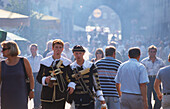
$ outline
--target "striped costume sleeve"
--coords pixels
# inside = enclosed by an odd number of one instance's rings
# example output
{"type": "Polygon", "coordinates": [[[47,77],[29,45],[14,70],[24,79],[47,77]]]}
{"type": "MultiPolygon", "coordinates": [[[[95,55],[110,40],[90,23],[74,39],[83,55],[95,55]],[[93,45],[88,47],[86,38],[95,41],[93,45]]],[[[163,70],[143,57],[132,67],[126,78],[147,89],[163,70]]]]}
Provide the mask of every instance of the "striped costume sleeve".
{"type": "Polygon", "coordinates": [[[93,74],[93,82],[95,91],[100,90],[101,90],[101,88],[98,74],[97,69],[97,67],[93,64],[91,68],[92,68],[93,74]]]}

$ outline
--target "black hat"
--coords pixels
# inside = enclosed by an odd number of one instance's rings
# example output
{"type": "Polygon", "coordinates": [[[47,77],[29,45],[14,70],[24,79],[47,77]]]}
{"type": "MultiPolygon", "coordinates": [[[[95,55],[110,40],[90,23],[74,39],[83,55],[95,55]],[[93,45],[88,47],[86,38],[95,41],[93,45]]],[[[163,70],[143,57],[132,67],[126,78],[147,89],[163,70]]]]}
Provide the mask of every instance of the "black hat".
{"type": "Polygon", "coordinates": [[[85,49],[80,45],[75,45],[72,50],[73,54],[75,51],[84,52],[85,52],[85,49]]]}

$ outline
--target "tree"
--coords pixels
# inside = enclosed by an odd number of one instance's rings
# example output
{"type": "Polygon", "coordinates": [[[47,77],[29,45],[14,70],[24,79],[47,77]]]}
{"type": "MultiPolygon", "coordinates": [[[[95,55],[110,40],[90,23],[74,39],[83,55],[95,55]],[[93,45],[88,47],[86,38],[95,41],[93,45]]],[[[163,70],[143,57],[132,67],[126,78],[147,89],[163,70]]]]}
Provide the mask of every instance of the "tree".
{"type": "Polygon", "coordinates": [[[30,0],[9,0],[9,4],[5,7],[6,10],[18,13],[26,15],[28,15],[29,17],[30,13],[30,0]]]}

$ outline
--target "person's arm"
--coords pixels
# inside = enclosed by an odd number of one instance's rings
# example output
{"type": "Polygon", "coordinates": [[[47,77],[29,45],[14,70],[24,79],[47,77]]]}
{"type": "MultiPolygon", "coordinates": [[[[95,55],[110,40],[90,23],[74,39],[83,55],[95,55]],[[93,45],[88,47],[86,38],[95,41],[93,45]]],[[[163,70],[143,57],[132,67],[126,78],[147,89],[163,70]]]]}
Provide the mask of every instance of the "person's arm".
{"type": "Polygon", "coordinates": [[[144,105],[144,109],[148,109],[148,105],[147,96],[147,88],[146,83],[140,83],[140,88],[143,99],[144,105]]]}
{"type": "Polygon", "coordinates": [[[75,82],[75,78],[72,78],[73,71],[72,70],[70,66],[69,64],[67,67],[66,75],[69,77],[66,79],[69,84],[68,83],[68,87],[67,91],[68,91],[70,95],[74,92],[76,84],[75,82]]]}
{"type": "Polygon", "coordinates": [[[118,92],[119,97],[121,97],[122,93],[120,90],[121,86],[121,84],[120,83],[116,83],[116,88],[118,92]]]}
{"type": "Polygon", "coordinates": [[[161,100],[162,100],[162,94],[160,90],[160,88],[161,80],[160,80],[156,78],[154,83],[154,87],[155,91],[157,94],[158,99],[161,100]]]}
{"type": "Polygon", "coordinates": [[[94,63],[92,67],[93,73],[93,80],[94,88],[96,92],[96,95],[101,104],[105,104],[105,100],[103,96],[103,93],[101,89],[100,82],[97,70],[97,66],[95,66],[94,63]]]}
{"type": "MultiPolygon", "coordinates": [[[[27,75],[29,79],[30,83],[30,89],[34,89],[34,79],[31,67],[29,62],[25,57],[24,59],[24,63],[27,75]]],[[[34,92],[32,91],[30,91],[29,96],[30,99],[34,98],[34,92]]]]}

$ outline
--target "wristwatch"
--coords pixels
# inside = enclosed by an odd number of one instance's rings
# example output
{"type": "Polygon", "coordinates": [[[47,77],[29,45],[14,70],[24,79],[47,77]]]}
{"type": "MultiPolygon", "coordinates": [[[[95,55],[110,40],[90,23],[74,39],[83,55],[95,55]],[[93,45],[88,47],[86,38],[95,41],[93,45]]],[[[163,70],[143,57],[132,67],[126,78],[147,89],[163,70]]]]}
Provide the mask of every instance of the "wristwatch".
{"type": "Polygon", "coordinates": [[[34,89],[31,89],[29,90],[34,92],[34,89]]]}

